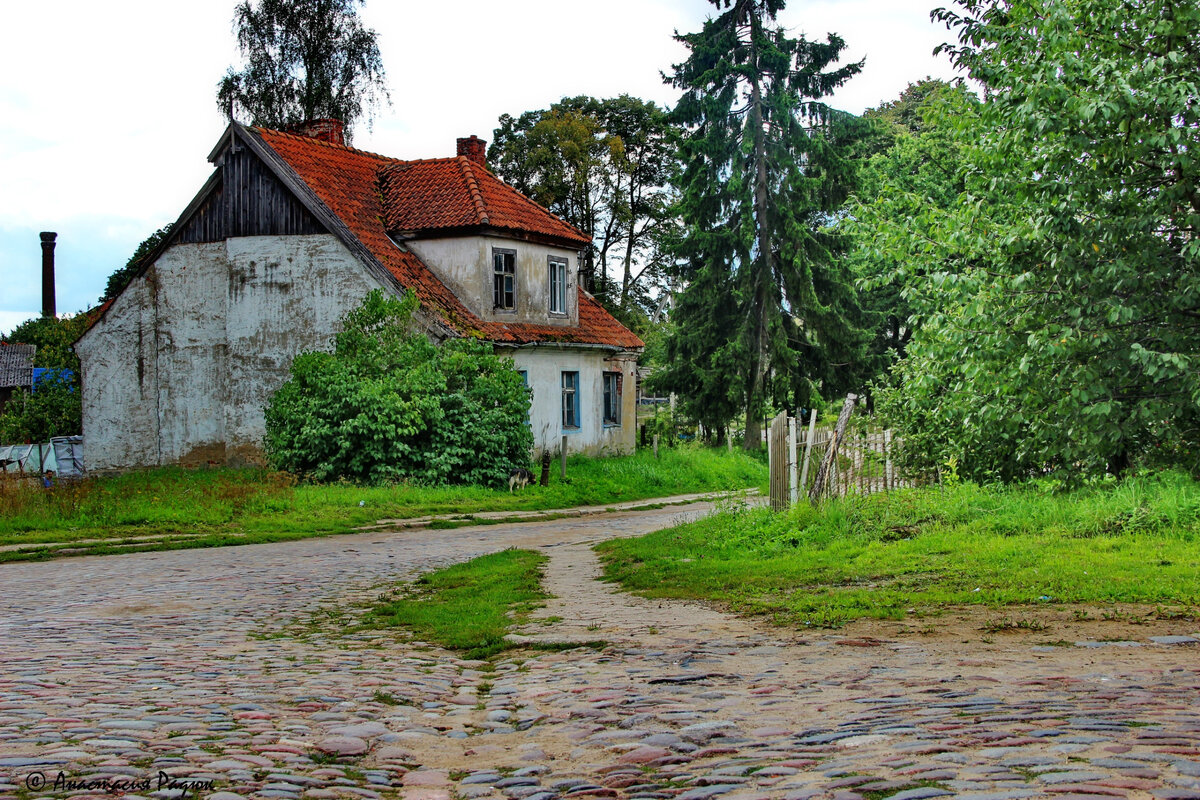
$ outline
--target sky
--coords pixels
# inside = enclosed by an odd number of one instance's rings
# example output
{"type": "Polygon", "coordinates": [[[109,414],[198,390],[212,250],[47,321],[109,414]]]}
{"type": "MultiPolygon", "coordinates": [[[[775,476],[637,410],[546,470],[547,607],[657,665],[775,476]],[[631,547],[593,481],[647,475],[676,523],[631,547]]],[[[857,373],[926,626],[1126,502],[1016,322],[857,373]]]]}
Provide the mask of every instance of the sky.
{"type": "MultiPolygon", "coordinates": [[[[239,64],[232,24],[234,0],[189,0],[185,4],[158,0],[45,0],[9,5],[5,11],[6,41],[0,51],[0,334],[41,311],[39,231],[56,231],[57,312],[74,313],[95,305],[110,273],[122,266],[144,238],[179,215],[212,172],[207,156],[226,126],[215,102],[216,84],[229,66],[239,64]]],[[[687,55],[672,33],[697,31],[716,8],[707,0],[463,0],[427,3],[368,0],[360,15],[377,32],[392,104],[379,110],[371,130],[361,125],[354,134],[354,146],[402,159],[454,156],[456,138],[474,134],[489,140],[500,115],[544,108],[565,96],[611,97],[626,93],[671,107],[679,95],[660,76],[687,55]]],[[[821,39],[832,31],[846,40],[845,60],[866,59],[865,69],[832,97],[829,104],[854,114],[896,97],[908,84],[928,76],[950,78],[957,75],[946,59],[931,52],[951,34],[928,18],[939,0],[792,0],[778,19],[793,33],[821,39]]]]}

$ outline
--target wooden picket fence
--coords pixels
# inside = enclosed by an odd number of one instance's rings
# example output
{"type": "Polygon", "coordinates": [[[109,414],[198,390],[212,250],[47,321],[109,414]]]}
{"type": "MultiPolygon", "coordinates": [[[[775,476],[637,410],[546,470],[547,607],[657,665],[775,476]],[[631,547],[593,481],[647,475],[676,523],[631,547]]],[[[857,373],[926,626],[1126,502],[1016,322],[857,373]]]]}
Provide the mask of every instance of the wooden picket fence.
{"type": "Polygon", "coordinates": [[[768,447],[770,463],[770,502],[773,509],[784,510],[804,497],[815,503],[830,498],[886,492],[927,483],[925,476],[906,475],[899,467],[896,456],[903,443],[891,430],[872,430],[868,427],[850,425],[850,420],[857,397],[849,394],[837,424],[832,428],[817,428],[811,424],[806,426],[782,413],[773,420],[769,428],[768,447]]]}

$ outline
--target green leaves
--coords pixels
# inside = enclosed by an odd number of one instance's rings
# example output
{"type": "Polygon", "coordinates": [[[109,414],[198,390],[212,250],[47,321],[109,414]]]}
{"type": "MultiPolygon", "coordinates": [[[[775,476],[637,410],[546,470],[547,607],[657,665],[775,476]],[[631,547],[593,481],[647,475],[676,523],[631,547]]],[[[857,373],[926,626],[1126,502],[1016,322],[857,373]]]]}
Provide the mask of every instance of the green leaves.
{"type": "Polygon", "coordinates": [[[528,389],[509,361],[493,354],[488,344],[470,339],[449,340],[439,348],[407,328],[417,300],[410,294],[400,300],[376,290],[344,318],[342,331],[335,338],[335,353],[305,352],[292,361],[291,378],[274,395],[266,410],[266,449],[273,466],[323,481],[345,479],[376,484],[411,480],[431,484],[457,483],[499,485],[515,466],[527,466],[533,438],[526,423],[529,405],[528,389]]]}
{"type": "Polygon", "coordinates": [[[218,85],[217,106],[228,119],[239,117],[250,124],[282,129],[307,120],[332,118],[344,121],[347,141],[353,125],[365,114],[369,119],[380,100],[390,103],[382,60],[374,31],[363,26],[357,12],[364,0],[255,0],[242,0],[236,8],[234,21],[239,50],[246,64],[239,72],[230,68],[218,85]]]}
{"type": "Polygon", "coordinates": [[[941,204],[942,213],[906,215],[891,188],[933,200],[925,185],[895,168],[904,154],[900,142],[879,165],[882,198],[860,207],[858,236],[881,239],[866,255],[874,285],[893,263],[900,291],[922,323],[879,406],[908,432],[909,456],[931,465],[957,454],[969,477],[1014,479],[1055,470],[1071,480],[1091,472],[1122,471],[1138,460],[1200,466],[1200,291],[1200,261],[1195,243],[1200,169],[1191,154],[1200,146],[1200,112],[1195,105],[1196,44],[1200,39],[1200,8],[1161,0],[1135,4],[1105,0],[965,0],[962,15],[940,10],[933,15],[959,30],[959,44],[945,48],[988,89],[987,101],[957,123],[944,112],[933,120],[954,134],[947,142],[958,154],[958,194],[941,204]]]}

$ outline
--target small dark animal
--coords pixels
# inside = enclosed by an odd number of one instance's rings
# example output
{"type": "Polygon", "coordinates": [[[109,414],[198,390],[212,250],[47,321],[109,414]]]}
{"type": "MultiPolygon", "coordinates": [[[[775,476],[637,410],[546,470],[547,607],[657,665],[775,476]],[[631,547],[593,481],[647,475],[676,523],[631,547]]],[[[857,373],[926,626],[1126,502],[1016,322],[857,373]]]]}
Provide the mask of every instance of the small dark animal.
{"type": "Polygon", "coordinates": [[[508,481],[508,485],[511,493],[514,488],[525,488],[534,478],[533,474],[530,470],[523,468],[516,468],[510,474],[508,481]]]}

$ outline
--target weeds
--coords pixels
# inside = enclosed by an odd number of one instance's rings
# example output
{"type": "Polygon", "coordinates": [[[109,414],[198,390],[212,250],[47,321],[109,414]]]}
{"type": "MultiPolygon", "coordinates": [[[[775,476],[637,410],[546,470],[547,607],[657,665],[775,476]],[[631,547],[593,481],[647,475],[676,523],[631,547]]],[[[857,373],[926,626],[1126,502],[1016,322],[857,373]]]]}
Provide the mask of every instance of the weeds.
{"type": "Polygon", "coordinates": [[[1047,630],[1048,626],[1040,621],[1022,618],[1014,620],[1005,619],[988,621],[979,630],[990,633],[1028,631],[1039,632],[1047,630]]]}

